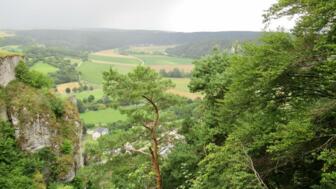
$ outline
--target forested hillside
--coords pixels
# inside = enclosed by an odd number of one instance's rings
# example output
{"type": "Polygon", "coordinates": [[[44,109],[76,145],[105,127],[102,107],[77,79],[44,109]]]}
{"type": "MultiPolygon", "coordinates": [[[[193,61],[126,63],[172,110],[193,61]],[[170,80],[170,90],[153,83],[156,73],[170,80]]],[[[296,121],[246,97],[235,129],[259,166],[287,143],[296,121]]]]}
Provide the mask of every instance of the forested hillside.
{"type": "MultiPolygon", "coordinates": [[[[1,46],[39,43],[50,46],[63,47],[86,51],[96,51],[115,48],[120,48],[127,47],[131,45],[142,45],[146,44],[159,45],[168,45],[175,44],[179,45],[200,42],[205,44],[212,41],[227,41],[229,47],[233,41],[241,41],[254,40],[260,36],[261,32],[241,32],[237,31],[229,32],[200,32],[190,33],[172,32],[156,31],[134,30],[124,30],[102,29],[88,29],[84,30],[25,30],[13,31],[16,35],[15,37],[7,38],[0,40],[0,44],[1,46]]],[[[205,48],[209,49],[208,44],[205,48]]],[[[210,50],[213,48],[211,45],[210,50]]]]}

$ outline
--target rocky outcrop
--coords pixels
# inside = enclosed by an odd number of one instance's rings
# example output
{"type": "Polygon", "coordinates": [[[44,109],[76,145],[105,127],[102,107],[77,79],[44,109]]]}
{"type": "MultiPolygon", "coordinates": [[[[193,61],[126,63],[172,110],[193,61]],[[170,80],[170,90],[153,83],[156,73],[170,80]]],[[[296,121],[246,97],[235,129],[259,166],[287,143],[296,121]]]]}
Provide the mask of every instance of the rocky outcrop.
{"type": "Polygon", "coordinates": [[[17,55],[10,55],[12,56],[8,56],[0,57],[0,86],[6,86],[10,81],[15,80],[15,68],[18,64],[20,61],[22,57],[17,55]]]}
{"type": "Polygon", "coordinates": [[[46,161],[53,165],[58,167],[54,169],[47,167],[43,168],[46,176],[53,174],[59,181],[68,182],[74,179],[77,170],[83,166],[82,147],[82,135],[83,129],[76,106],[69,100],[65,101],[57,98],[51,93],[44,90],[37,89],[19,81],[15,81],[15,69],[21,60],[20,56],[13,55],[9,56],[0,56],[0,121],[7,121],[11,123],[15,130],[15,137],[20,148],[27,153],[35,153],[45,148],[54,158],[46,161]]]}
{"type": "MultiPolygon", "coordinates": [[[[4,87],[11,81],[15,79],[15,69],[22,57],[18,55],[9,55],[7,56],[0,56],[0,87],[4,87]]],[[[0,94],[0,120],[7,121],[8,121],[7,109],[3,98],[4,98],[2,94],[0,94]]],[[[2,92],[1,90],[0,93],[2,92]]]]}
{"type": "Polygon", "coordinates": [[[16,112],[11,115],[11,120],[13,125],[15,129],[15,136],[18,141],[20,141],[20,147],[24,150],[33,153],[43,148],[52,146],[52,138],[54,138],[57,133],[56,130],[51,127],[49,122],[48,115],[40,116],[42,115],[36,115],[36,117],[26,121],[20,121],[18,116],[24,116],[30,113],[25,109],[21,112],[16,112]]]}

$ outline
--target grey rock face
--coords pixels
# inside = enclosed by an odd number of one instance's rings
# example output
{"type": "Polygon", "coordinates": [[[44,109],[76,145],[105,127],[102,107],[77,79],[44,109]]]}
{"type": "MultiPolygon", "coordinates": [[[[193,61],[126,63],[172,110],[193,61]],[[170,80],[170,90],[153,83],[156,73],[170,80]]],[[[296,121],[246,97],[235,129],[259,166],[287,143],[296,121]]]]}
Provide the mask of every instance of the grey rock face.
{"type": "Polygon", "coordinates": [[[75,167],[76,169],[80,169],[79,168],[84,166],[83,149],[82,145],[83,137],[83,127],[80,122],[75,122],[75,124],[78,130],[78,131],[77,135],[78,133],[79,142],[77,146],[78,148],[75,154],[75,165],[76,163],[75,167]]]}
{"type": "MultiPolygon", "coordinates": [[[[74,146],[73,154],[69,154],[71,160],[68,165],[69,166],[65,173],[64,173],[57,178],[64,182],[69,182],[73,180],[78,169],[83,166],[82,132],[83,132],[82,124],[80,123],[77,110],[70,108],[76,106],[67,106],[65,115],[61,118],[56,118],[49,106],[45,106],[46,102],[42,101],[44,97],[44,94],[39,95],[39,91],[35,89],[30,89],[27,86],[27,90],[33,94],[24,96],[24,98],[20,98],[23,94],[19,94],[13,89],[10,97],[10,94],[8,102],[2,103],[0,105],[0,120],[10,121],[15,130],[15,137],[19,145],[22,150],[33,154],[43,148],[50,147],[55,154],[62,156],[60,149],[62,144],[62,137],[61,132],[63,124],[68,124],[73,132],[74,146]]],[[[21,60],[21,56],[9,56],[7,57],[0,57],[0,86],[5,87],[7,89],[12,86],[7,84],[15,79],[15,69],[21,60]]],[[[21,83],[20,88],[25,87],[25,85],[21,83]]],[[[75,99],[72,102],[76,105],[75,99]]],[[[47,173],[49,168],[46,168],[47,173]]]]}
{"type": "Polygon", "coordinates": [[[5,86],[11,81],[15,79],[15,69],[21,59],[21,57],[19,56],[8,56],[10,57],[5,57],[0,59],[0,86],[5,86]]]}
{"type": "Polygon", "coordinates": [[[70,182],[71,181],[75,178],[76,174],[75,170],[76,170],[74,166],[73,165],[69,171],[68,171],[67,175],[65,175],[62,179],[63,182],[70,182]]]}
{"type": "Polygon", "coordinates": [[[51,129],[52,128],[48,122],[47,115],[45,115],[46,117],[43,117],[39,115],[33,120],[29,121],[30,122],[20,123],[20,122],[18,118],[19,115],[11,115],[11,117],[12,123],[15,129],[15,135],[16,139],[20,141],[20,145],[23,150],[33,153],[43,148],[47,147],[51,147],[52,143],[52,138],[56,133],[56,131],[51,129]]]}

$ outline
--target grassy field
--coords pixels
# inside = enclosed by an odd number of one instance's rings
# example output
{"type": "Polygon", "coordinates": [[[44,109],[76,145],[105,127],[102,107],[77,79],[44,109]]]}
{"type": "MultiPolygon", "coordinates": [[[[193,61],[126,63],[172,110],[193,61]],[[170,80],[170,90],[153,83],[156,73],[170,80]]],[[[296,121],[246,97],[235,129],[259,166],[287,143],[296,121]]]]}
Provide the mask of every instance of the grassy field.
{"type": "Polygon", "coordinates": [[[135,57],[129,56],[107,56],[97,55],[93,54],[92,56],[91,54],[89,58],[95,61],[102,61],[114,63],[131,64],[140,64],[143,62],[135,57]]]}
{"type": "Polygon", "coordinates": [[[168,91],[169,92],[173,94],[179,95],[187,98],[194,99],[201,98],[202,96],[201,94],[197,93],[193,93],[189,92],[188,83],[189,85],[190,79],[188,78],[170,78],[173,82],[175,84],[175,88],[168,91]]]}
{"type": "Polygon", "coordinates": [[[108,123],[112,123],[118,121],[125,120],[126,118],[126,116],[121,114],[118,110],[112,109],[104,109],[106,110],[92,111],[86,112],[80,115],[81,119],[86,123],[91,124],[108,123]]]}
{"type": "Polygon", "coordinates": [[[97,84],[101,84],[103,80],[102,75],[102,74],[104,71],[108,71],[110,68],[114,68],[118,70],[118,71],[122,73],[126,73],[132,70],[135,66],[136,65],[130,65],[124,64],[126,65],[118,64],[110,64],[106,63],[89,61],[90,62],[84,62],[78,67],[78,71],[82,72],[81,73],[81,80],[84,80],[93,83],[97,84]]]}
{"type": "Polygon", "coordinates": [[[174,65],[187,64],[191,64],[193,60],[192,59],[184,58],[174,57],[163,55],[152,55],[140,54],[136,54],[132,56],[135,56],[143,60],[146,66],[147,65],[156,65],[154,64],[163,65],[174,65]]]}
{"type": "Polygon", "coordinates": [[[55,67],[45,63],[38,63],[36,64],[35,64],[29,69],[34,70],[40,72],[44,74],[47,74],[56,72],[59,69],[55,67]]]}
{"type": "Polygon", "coordinates": [[[95,89],[91,91],[85,91],[73,94],[75,95],[77,99],[81,99],[88,98],[88,96],[92,95],[96,98],[94,99],[101,99],[104,95],[103,91],[100,87],[99,89],[95,89]]]}

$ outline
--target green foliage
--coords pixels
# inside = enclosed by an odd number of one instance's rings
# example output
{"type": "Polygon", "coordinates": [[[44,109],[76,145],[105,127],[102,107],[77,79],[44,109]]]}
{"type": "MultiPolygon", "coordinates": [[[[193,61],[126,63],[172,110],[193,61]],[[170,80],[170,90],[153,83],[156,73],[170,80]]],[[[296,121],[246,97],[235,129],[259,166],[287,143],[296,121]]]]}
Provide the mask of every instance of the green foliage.
{"type": "Polygon", "coordinates": [[[205,93],[204,105],[205,109],[204,115],[200,118],[211,131],[207,136],[214,139],[208,146],[207,154],[199,162],[195,177],[187,179],[192,182],[192,188],[265,188],[265,184],[270,188],[335,188],[334,155],[335,141],[335,87],[336,77],[333,70],[335,70],[334,47],[335,39],[330,36],[334,36],[335,21],[331,19],[336,5],[333,1],[294,1],[280,0],[269,11],[265,17],[269,19],[286,15],[302,14],[294,30],[294,35],[283,33],[271,33],[264,36],[259,44],[244,44],[238,54],[226,56],[219,53],[196,61],[190,86],[191,90],[205,93]],[[318,14],[326,15],[321,20],[318,14]]]}
{"type": "Polygon", "coordinates": [[[336,27],[334,17],[334,10],[336,9],[336,5],[335,1],[331,0],[320,1],[314,0],[297,1],[287,0],[279,0],[278,3],[274,4],[267,12],[264,16],[265,22],[269,22],[274,19],[279,18],[285,16],[289,16],[300,15],[299,19],[295,26],[294,31],[297,36],[301,36],[306,37],[313,34],[318,37],[322,37],[321,41],[330,40],[330,42],[335,42],[336,39],[334,38],[336,30],[335,29],[336,27]],[[323,34],[322,36],[318,36],[319,34],[323,34]]]}
{"type": "Polygon", "coordinates": [[[66,139],[63,141],[63,143],[61,147],[61,152],[64,154],[72,154],[73,150],[73,146],[71,141],[66,139]]]}
{"type": "Polygon", "coordinates": [[[33,189],[33,176],[35,169],[35,162],[27,156],[17,147],[14,135],[14,130],[8,123],[0,122],[0,152],[1,150],[0,159],[0,188],[22,189],[21,188],[33,189]]]}
{"type": "Polygon", "coordinates": [[[39,189],[46,189],[46,184],[45,184],[43,175],[39,172],[37,172],[33,175],[34,187],[34,188],[39,189]]]}
{"type": "MultiPolygon", "coordinates": [[[[318,158],[319,159],[325,162],[325,163],[322,169],[323,170],[321,182],[321,185],[327,188],[332,188],[336,187],[336,166],[335,168],[336,162],[336,150],[335,148],[333,149],[327,149],[321,152],[321,153],[318,158]]],[[[335,139],[335,136],[334,137],[335,139]]]]}
{"type": "Polygon", "coordinates": [[[159,72],[162,77],[176,78],[180,78],[189,77],[190,75],[190,73],[187,73],[182,70],[178,69],[179,68],[174,68],[174,69],[170,71],[166,71],[165,69],[161,69],[159,72]]]}
{"type": "MultiPolygon", "coordinates": [[[[153,100],[158,101],[158,103],[163,105],[167,100],[166,91],[174,86],[171,81],[161,78],[158,73],[148,67],[142,66],[138,66],[136,69],[126,75],[119,74],[118,72],[112,69],[109,71],[104,73],[104,91],[111,99],[114,102],[122,103],[126,101],[132,104],[138,104],[143,103],[145,97],[151,98],[153,100]]],[[[133,115],[136,117],[140,116],[145,112],[138,112],[133,115]]],[[[141,109],[146,110],[149,108],[147,107],[141,109]]]]}
{"type": "Polygon", "coordinates": [[[64,104],[62,100],[54,96],[50,95],[49,96],[49,97],[51,109],[54,113],[56,116],[57,117],[62,117],[64,114],[65,113],[64,104]]]}
{"type": "Polygon", "coordinates": [[[95,99],[96,98],[92,95],[89,95],[88,100],[89,103],[94,101],[95,99]]]}
{"type": "Polygon", "coordinates": [[[52,81],[46,76],[38,72],[34,71],[29,71],[29,68],[22,62],[20,62],[16,68],[16,78],[20,81],[29,85],[36,88],[50,88],[52,84],[52,81]]]}
{"type": "Polygon", "coordinates": [[[141,188],[150,188],[153,184],[153,173],[150,171],[151,167],[147,157],[139,155],[121,155],[111,158],[108,162],[103,165],[99,165],[99,164],[87,166],[80,170],[78,177],[83,180],[88,188],[94,189],[107,188],[111,189],[122,188],[136,189],[141,188]]]}
{"type": "Polygon", "coordinates": [[[5,104],[5,97],[6,99],[5,91],[1,86],[0,89],[0,107],[5,104]]]}

